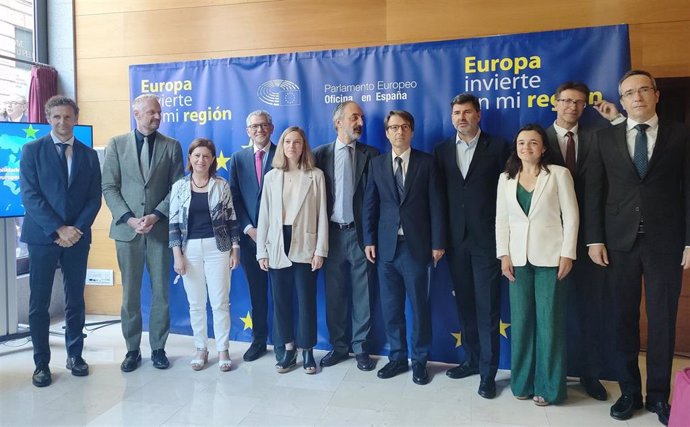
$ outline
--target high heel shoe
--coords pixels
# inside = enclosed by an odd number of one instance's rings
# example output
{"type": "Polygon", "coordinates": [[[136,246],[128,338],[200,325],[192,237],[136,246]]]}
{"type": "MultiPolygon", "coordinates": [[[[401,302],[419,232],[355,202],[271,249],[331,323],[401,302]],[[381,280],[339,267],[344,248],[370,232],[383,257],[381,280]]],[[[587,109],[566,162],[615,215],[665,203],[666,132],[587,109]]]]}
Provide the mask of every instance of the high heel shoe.
{"type": "Polygon", "coordinates": [[[229,359],[229,354],[227,350],[224,351],[218,353],[219,360],[219,368],[221,372],[227,372],[231,370],[232,362],[230,358],[229,359]],[[221,356],[226,356],[227,358],[225,359],[221,358],[221,356]]]}
{"type": "Polygon", "coordinates": [[[276,369],[278,373],[284,373],[288,372],[296,366],[297,349],[286,350],[284,354],[282,360],[275,365],[276,369]]]}
{"type": "Polygon", "coordinates": [[[312,374],[316,373],[316,363],[314,358],[312,349],[302,350],[303,364],[304,372],[307,374],[312,374]]]}
{"type": "Polygon", "coordinates": [[[202,370],[205,366],[208,361],[208,352],[206,348],[197,348],[197,353],[195,358],[190,361],[190,364],[193,370],[198,371],[202,370]]]}

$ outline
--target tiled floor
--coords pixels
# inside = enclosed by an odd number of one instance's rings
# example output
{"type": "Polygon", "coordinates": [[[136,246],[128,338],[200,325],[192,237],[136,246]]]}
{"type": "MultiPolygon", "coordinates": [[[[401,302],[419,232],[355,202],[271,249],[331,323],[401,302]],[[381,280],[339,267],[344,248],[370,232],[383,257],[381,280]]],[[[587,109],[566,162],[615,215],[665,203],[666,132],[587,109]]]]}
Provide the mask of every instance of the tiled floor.
{"type": "MultiPolygon", "coordinates": [[[[88,377],[74,377],[64,369],[64,345],[61,337],[51,337],[53,384],[40,390],[32,385],[30,379],[33,368],[31,345],[26,339],[0,344],[0,426],[39,425],[147,426],[224,425],[337,425],[358,426],[362,425],[419,426],[446,425],[503,426],[659,426],[656,416],[642,410],[626,423],[609,418],[609,407],[619,395],[615,383],[605,383],[610,395],[608,402],[599,402],[587,397],[576,382],[569,387],[569,398],[565,404],[543,408],[526,401],[517,401],[509,391],[509,372],[498,372],[499,397],[491,401],[477,396],[478,377],[462,380],[452,380],[443,375],[448,365],[430,364],[431,383],[426,386],[414,385],[409,374],[386,380],[377,379],[376,372],[359,372],[353,359],[309,376],[300,369],[281,375],[275,372],[272,352],[255,362],[245,363],[241,358],[247,347],[246,343],[232,342],[230,350],[234,364],[231,373],[220,373],[216,358],[201,372],[193,372],[188,364],[193,351],[192,337],[171,334],[166,349],[172,363],[171,369],[155,370],[150,363],[148,347],[143,349],[144,361],[137,371],[125,374],[118,369],[125,351],[118,324],[88,333],[84,355],[92,370],[88,377]]],[[[674,370],[690,366],[690,359],[676,359],[674,370]]],[[[318,360],[325,352],[317,352],[318,360]]],[[[90,321],[103,319],[91,316],[90,321]]]]}

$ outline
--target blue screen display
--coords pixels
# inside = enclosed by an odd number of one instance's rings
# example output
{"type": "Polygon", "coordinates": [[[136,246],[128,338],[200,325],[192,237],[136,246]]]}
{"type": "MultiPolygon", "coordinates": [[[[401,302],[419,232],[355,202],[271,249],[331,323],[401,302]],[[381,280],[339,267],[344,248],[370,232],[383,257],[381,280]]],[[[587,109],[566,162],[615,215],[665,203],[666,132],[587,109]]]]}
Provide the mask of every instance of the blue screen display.
{"type": "MultiPolygon", "coordinates": [[[[20,196],[19,179],[19,167],[23,145],[50,133],[51,125],[43,124],[19,122],[0,122],[0,218],[24,216],[25,212],[20,196]]],[[[74,129],[75,138],[89,147],[93,147],[93,131],[92,126],[84,125],[77,125],[74,129]]]]}

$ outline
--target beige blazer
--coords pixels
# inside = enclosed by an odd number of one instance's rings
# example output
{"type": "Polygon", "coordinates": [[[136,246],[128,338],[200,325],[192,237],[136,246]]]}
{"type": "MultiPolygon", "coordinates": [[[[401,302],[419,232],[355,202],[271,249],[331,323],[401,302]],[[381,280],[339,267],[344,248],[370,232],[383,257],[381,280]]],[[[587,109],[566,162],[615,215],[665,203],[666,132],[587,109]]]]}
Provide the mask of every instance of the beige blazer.
{"type": "Polygon", "coordinates": [[[558,267],[561,256],[575,260],[579,219],[578,207],[572,177],[566,168],[549,164],[549,173],[542,169],[537,179],[528,215],[524,213],[517,200],[516,194],[519,174],[513,179],[509,179],[506,173],[501,174],[498,182],[496,220],[496,232],[497,258],[509,255],[514,266],[524,266],[528,262],[535,266],[558,267]]]}
{"type": "Polygon", "coordinates": [[[328,254],[328,223],[325,180],[323,172],[317,167],[300,175],[298,199],[301,206],[293,223],[292,238],[289,252],[286,257],[283,235],[283,203],[282,196],[284,171],[280,169],[273,169],[265,175],[257,228],[257,260],[268,258],[270,268],[279,269],[291,266],[292,262],[305,263],[310,263],[314,254],[326,258],[328,254]]]}

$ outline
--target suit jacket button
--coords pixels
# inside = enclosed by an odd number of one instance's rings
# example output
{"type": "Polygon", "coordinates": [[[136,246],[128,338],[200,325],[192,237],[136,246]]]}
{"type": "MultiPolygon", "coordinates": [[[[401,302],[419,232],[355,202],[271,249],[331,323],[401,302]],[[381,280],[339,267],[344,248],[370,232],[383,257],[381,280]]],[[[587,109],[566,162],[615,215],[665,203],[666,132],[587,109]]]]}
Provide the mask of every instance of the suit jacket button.
{"type": "Polygon", "coordinates": [[[640,208],[639,207],[635,207],[635,211],[638,212],[640,211],[640,208]]]}
{"type": "Polygon", "coordinates": [[[141,206],[145,206],[145,203],[143,202],[142,201],[141,206]]]}

